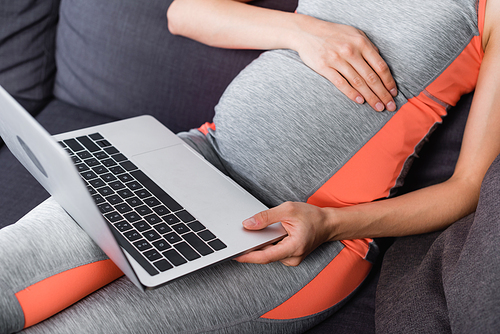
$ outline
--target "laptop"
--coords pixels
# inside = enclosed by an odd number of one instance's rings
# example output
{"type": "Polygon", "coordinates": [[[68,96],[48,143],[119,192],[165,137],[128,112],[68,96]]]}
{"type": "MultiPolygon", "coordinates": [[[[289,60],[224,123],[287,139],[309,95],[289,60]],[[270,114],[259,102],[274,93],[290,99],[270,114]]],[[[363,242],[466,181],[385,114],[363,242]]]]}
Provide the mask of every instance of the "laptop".
{"type": "Polygon", "coordinates": [[[0,135],[15,156],[136,286],[143,290],[152,289],[192,272],[276,242],[285,236],[286,232],[278,222],[260,231],[248,231],[241,226],[243,220],[267,208],[239,185],[210,164],[200,155],[154,118],[150,116],[141,116],[52,136],[0,86],[0,135]]]}

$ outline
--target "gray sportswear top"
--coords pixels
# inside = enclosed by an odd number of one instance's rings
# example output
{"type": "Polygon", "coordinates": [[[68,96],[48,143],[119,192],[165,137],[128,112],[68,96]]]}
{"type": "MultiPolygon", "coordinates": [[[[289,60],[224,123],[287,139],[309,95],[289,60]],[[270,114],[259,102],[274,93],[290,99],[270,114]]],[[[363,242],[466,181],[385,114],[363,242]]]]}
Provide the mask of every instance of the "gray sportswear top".
{"type": "MultiPolygon", "coordinates": [[[[211,131],[207,137],[211,147],[196,146],[200,151],[215,150],[215,156],[210,153],[204,154],[218,157],[227,173],[268,205],[276,205],[286,200],[305,201],[350,159],[395,114],[390,112],[377,113],[367,104],[360,105],[351,101],[327,80],[303,64],[296,52],[289,50],[275,50],[264,53],[239,74],[226,90],[217,106],[214,121],[217,131],[211,131]]],[[[379,49],[380,53],[389,66],[398,86],[399,95],[394,99],[399,108],[421,92],[443,72],[478,32],[476,0],[426,0],[420,1],[392,0],[365,1],[361,0],[301,0],[296,11],[329,21],[351,25],[363,31],[379,49]]]]}

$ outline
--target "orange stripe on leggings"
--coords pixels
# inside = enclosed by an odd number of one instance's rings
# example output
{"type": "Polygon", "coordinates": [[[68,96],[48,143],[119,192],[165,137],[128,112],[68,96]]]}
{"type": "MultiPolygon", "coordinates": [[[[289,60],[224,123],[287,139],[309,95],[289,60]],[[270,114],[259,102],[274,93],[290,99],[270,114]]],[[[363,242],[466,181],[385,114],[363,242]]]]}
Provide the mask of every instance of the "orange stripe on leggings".
{"type": "Polygon", "coordinates": [[[359,256],[357,252],[353,251],[348,247],[344,247],[336,257],[310,282],[290,298],[280,305],[261,316],[261,318],[282,320],[299,318],[315,314],[325,310],[339,303],[351,294],[364,280],[371,270],[372,264],[359,256]]]}
{"type": "Polygon", "coordinates": [[[110,260],[104,260],[80,266],[47,278],[30,286],[25,289],[20,291],[15,294],[23,310],[25,319],[25,328],[33,325],[59,312],[86,296],[123,275],[119,268],[110,260]]]}

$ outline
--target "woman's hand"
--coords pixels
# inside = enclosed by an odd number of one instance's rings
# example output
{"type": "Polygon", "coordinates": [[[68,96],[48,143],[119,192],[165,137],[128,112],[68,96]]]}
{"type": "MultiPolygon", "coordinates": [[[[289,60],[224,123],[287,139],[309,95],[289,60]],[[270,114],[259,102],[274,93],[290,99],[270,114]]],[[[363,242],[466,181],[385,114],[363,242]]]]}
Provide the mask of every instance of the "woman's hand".
{"type": "Polygon", "coordinates": [[[353,101],[359,103],[364,103],[365,101],[377,111],[382,111],[386,109],[390,111],[395,111],[396,107],[393,97],[397,95],[397,88],[388,66],[379,53],[376,47],[363,32],[351,26],[327,22],[304,15],[298,26],[302,32],[295,40],[293,47],[299,54],[304,63],[330,81],[342,92],[353,101]]]}
{"type": "Polygon", "coordinates": [[[250,0],[174,0],[168,11],[168,26],[171,33],[185,36],[212,46],[226,48],[271,50],[272,49],[291,49],[297,51],[306,65],[329,80],[350,99],[358,103],[366,102],[377,111],[387,110],[392,111],[397,110],[393,98],[397,93],[396,85],[388,67],[376,48],[363,32],[353,27],[324,21],[305,15],[268,9],[247,4],[250,0]]]}
{"type": "Polygon", "coordinates": [[[288,234],[287,236],[276,244],[268,246],[260,250],[254,251],[236,258],[237,261],[241,262],[265,264],[270,262],[279,261],[288,266],[297,266],[306,256],[323,243],[329,240],[332,233],[331,229],[327,222],[327,215],[323,209],[306,203],[294,202],[287,202],[279,206],[259,213],[243,222],[245,228],[251,230],[260,230],[276,222],[280,222],[288,234]]]}

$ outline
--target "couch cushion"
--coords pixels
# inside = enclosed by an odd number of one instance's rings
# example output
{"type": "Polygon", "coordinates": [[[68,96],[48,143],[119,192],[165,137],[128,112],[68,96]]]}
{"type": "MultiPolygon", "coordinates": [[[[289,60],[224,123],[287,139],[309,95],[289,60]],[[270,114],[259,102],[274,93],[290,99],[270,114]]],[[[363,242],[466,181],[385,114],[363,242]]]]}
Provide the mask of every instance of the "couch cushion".
{"type": "MultiPolygon", "coordinates": [[[[90,0],[83,1],[63,0],[61,6],[56,55],[58,69],[54,94],[62,100],[81,107],[115,117],[123,118],[143,114],[152,114],[175,132],[199,126],[212,118],[214,107],[226,86],[241,69],[260,53],[256,51],[242,50],[226,50],[205,46],[186,38],[171,35],[168,31],[166,13],[171,1],[151,0],[146,3],[133,0],[112,0],[108,1],[90,0]]],[[[295,10],[296,1],[276,0],[265,0],[262,4],[289,10],[295,10]]]]}
{"type": "Polygon", "coordinates": [[[16,0],[14,1],[1,1],[0,6],[0,84],[8,91],[31,113],[36,113],[47,103],[52,94],[55,71],[55,59],[54,55],[56,27],[60,0],[43,0],[39,1],[27,0],[16,0]]]}

